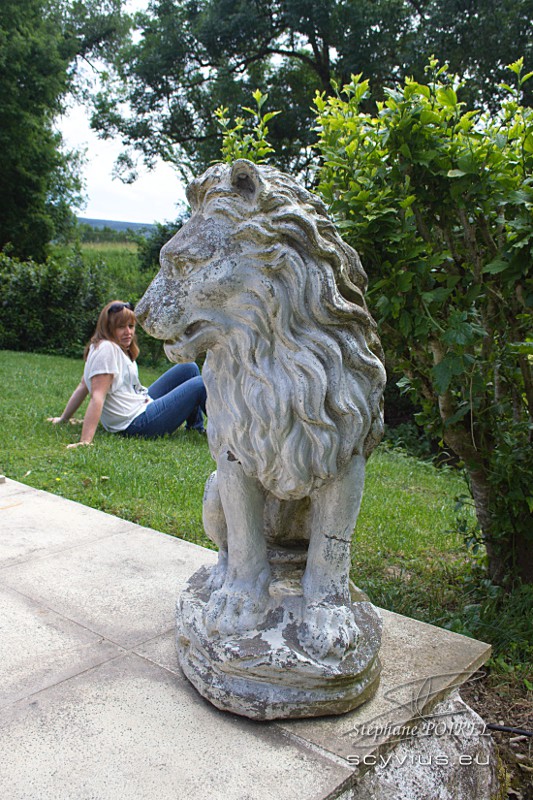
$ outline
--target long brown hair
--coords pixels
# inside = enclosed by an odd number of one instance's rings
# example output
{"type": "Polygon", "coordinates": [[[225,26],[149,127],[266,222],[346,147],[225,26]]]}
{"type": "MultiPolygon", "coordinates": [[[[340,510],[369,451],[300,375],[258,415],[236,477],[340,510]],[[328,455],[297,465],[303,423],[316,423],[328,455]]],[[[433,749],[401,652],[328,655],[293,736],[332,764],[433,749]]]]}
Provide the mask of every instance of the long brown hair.
{"type": "MultiPolygon", "coordinates": [[[[115,334],[117,327],[137,322],[134,311],[126,306],[122,301],[115,300],[107,304],[102,310],[98,319],[95,331],[84,351],[84,358],[87,359],[91,345],[98,346],[100,342],[104,340],[111,341],[118,344],[115,334]],[[116,305],[122,305],[123,308],[109,313],[111,308],[116,305]]],[[[139,347],[137,341],[135,332],[127,352],[132,361],[135,361],[139,354],[139,347]]]]}

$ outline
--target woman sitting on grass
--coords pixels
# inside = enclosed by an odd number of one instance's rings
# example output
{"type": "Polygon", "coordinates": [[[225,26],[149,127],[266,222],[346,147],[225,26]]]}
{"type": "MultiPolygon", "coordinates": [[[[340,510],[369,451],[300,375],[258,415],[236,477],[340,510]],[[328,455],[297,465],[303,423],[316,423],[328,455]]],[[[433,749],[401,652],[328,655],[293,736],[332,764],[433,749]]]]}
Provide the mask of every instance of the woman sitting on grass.
{"type": "Polygon", "coordinates": [[[67,422],[90,393],[90,399],[84,419],[80,442],[67,446],[72,448],[92,443],[99,421],[108,432],[150,438],[173,432],[185,421],[187,428],[204,433],[203,415],[205,411],[206,391],[198,366],[194,363],[179,364],[170,368],[147,389],[140,384],[136,360],[139,350],[135,334],[136,320],[132,304],[114,301],[106,305],[100,314],[94,334],[85,350],[85,366],[82,380],[71,396],[61,416],[47,419],[54,424],[67,422]]]}

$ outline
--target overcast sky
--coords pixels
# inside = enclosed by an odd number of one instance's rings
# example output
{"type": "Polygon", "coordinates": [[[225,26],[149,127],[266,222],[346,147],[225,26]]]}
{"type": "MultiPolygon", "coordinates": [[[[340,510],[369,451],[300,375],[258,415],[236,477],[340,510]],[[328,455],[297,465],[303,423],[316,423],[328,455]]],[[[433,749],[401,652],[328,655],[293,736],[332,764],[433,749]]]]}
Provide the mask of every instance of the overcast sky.
{"type": "MultiPolygon", "coordinates": [[[[119,141],[103,141],[90,129],[88,115],[83,107],[76,105],[56,121],[68,149],[86,150],[86,162],[83,173],[87,201],[85,207],[77,210],[79,216],[91,218],[146,223],[172,221],[178,216],[178,205],[184,201],[184,186],[178,174],[169,165],[161,162],[151,173],[139,163],[139,177],[133,184],[127,185],[112,177],[113,165],[122,148],[119,141]]],[[[139,10],[147,5],[147,0],[128,0],[127,7],[129,11],[139,10]]]]}
{"type": "Polygon", "coordinates": [[[184,199],[184,187],[180,178],[170,165],[161,163],[151,172],[139,164],[139,177],[133,184],[125,185],[118,179],[112,177],[113,164],[121,149],[120,142],[100,140],[90,128],[88,117],[83,106],[74,106],[68,113],[57,121],[67,149],[86,149],[86,162],[83,173],[87,203],[84,208],[77,210],[79,216],[91,218],[146,223],[169,221],[174,220],[178,213],[177,204],[184,199]]]}

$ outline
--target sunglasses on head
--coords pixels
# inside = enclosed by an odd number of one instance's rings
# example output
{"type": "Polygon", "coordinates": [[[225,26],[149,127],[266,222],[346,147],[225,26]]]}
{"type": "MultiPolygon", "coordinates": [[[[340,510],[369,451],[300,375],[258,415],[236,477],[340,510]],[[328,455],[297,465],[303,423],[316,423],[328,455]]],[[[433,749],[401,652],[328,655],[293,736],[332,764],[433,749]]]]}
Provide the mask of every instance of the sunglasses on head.
{"type": "Polygon", "coordinates": [[[109,314],[121,311],[124,309],[127,309],[133,311],[134,307],[131,302],[123,303],[118,303],[118,302],[111,305],[108,310],[108,314],[109,314]]]}

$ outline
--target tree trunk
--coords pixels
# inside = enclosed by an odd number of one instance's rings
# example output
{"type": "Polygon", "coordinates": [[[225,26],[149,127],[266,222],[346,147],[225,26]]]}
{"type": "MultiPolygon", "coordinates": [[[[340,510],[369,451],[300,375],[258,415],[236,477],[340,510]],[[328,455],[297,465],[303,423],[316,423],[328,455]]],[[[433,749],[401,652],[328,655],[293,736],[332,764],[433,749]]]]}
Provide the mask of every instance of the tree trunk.
{"type": "MultiPolygon", "coordinates": [[[[495,529],[492,511],[498,503],[498,491],[504,492],[508,487],[491,485],[489,481],[489,466],[492,453],[490,448],[495,446],[490,431],[486,430],[483,439],[485,443],[484,451],[478,448],[471,429],[463,422],[445,425],[452,418],[457,410],[454,397],[450,390],[438,396],[439,413],[444,424],[444,441],[464,463],[468,473],[478,521],[487,553],[489,574],[492,581],[499,585],[503,585],[507,576],[516,577],[529,584],[533,583],[533,533],[529,536],[529,530],[533,531],[533,515],[527,507],[525,497],[523,501],[523,507],[513,508],[513,519],[508,520],[507,533],[495,529]],[[531,519],[531,528],[526,524],[531,519]]],[[[430,344],[435,365],[440,364],[446,352],[442,342],[431,339],[430,344]]]]}
{"type": "Polygon", "coordinates": [[[469,475],[472,494],[474,499],[477,519],[482,533],[487,553],[489,576],[494,583],[501,585],[505,578],[508,568],[507,547],[502,540],[495,544],[491,535],[492,529],[492,522],[490,510],[490,502],[491,488],[488,482],[486,471],[477,467],[472,469],[467,469],[469,475]]]}
{"type": "MultiPolygon", "coordinates": [[[[524,532],[528,527],[523,519],[515,532],[506,536],[498,535],[496,539],[493,534],[494,526],[491,511],[491,498],[496,489],[490,485],[486,469],[478,463],[469,465],[463,454],[458,435],[450,437],[445,436],[446,442],[457,455],[464,460],[469,477],[471,489],[475,505],[476,515],[482,534],[487,554],[489,575],[494,584],[503,585],[509,573],[514,578],[519,578],[523,583],[533,584],[533,535],[529,536],[524,532]]],[[[533,534],[533,516],[528,509],[517,509],[517,517],[527,515],[531,520],[531,530],[533,534]]]]}
{"type": "MultiPolygon", "coordinates": [[[[517,576],[525,583],[529,584],[533,584],[533,536],[527,536],[522,530],[516,535],[514,543],[515,561],[515,567],[517,576]]],[[[533,532],[533,516],[532,514],[531,525],[531,529],[533,532]]]]}

